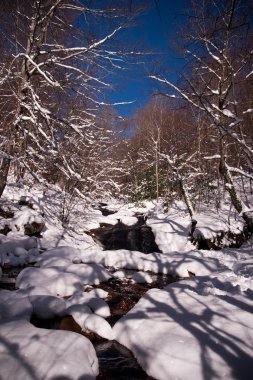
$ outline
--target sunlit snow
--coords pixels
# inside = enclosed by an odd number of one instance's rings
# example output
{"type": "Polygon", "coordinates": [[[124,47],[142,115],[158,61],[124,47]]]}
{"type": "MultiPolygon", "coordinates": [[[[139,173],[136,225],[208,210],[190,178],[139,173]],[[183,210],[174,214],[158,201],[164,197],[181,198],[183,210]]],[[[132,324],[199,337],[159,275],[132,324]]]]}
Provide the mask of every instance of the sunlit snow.
{"type": "MultiPolygon", "coordinates": [[[[190,374],[194,374],[194,379],[249,379],[252,372],[252,351],[253,273],[252,242],[245,243],[240,249],[226,248],[219,250],[198,250],[188,239],[190,224],[183,202],[176,202],[166,214],[157,202],[146,202],[141,206],[113,201],[108,207],[117,213],[104,217],[99,210],[82,206],[82,199],[74,206],[67,226],[60,221],[63,194],[58,188],[52,186],[45,195],[40,185],[35,185],[32,190],[27,187],[22,188],[24,200],[35,204],[34,208],[16,206],[20,196],[20,189],[12,185],[5,190],[3,201],[12,208],[14,216],[1,222],[9,225],[10,231],[7,236],[1,235],[0,242],[1,265],[20,270],[14,291],[0,290],[0,325],[1,379],[8,380],[19,374],[18,379],[66,378],[71,379],[94,379],[98,373],[97,357],[91,342],[84,337],[71,332],[38,329],[29,322],[32,315],[42,319],[71,315],[82,331],[93,332],[108,340],[115,339],[131,350],[144,370],[156,380],[188,379],[190,374]],[[136,222],[135,212],[144,213],[148,218],[147,223],[153,230],[158,247],[163,253],[154,252],[149,254],[122,249],[106,251],[85,232],[104,223],[116,224],[118,219],[128,226],[136,222]],[[111,328],[107,320],[111,313],[107,300],[108,292],[94,287],[115,277],[123,282],[152,283],[152,273],[169,274],[181,280],[161,290],[155,288],[148,291],[131,310],[111,328]],[[24,225],[34,221],[45,224],[39,238],[24,236],[24,225]]],[[[203,238],[211,240],[229,228],[235,234],[243,230],[243,220],[238,216],[227,223],[231,204],[224,202],[220,215],[207,207],[196,214],[198,224],[194,233],[203,238]]]]}

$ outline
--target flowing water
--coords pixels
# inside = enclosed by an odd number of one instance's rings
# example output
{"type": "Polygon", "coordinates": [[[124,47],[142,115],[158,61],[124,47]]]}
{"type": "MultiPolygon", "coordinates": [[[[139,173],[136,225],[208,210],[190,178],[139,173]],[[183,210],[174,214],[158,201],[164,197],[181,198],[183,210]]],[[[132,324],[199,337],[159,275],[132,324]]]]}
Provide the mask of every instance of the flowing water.
{"type": "MultiPolygon", "coordinates": [[[[126,348],[115,341],[108,341],[93,333],[84,333],[71,316],[59,317],[51,319],[45,320],[32,316],[31,321],[36,327],[50,329],[56,329],[72,331],[83,335],[90,339],[95,348],[99,362],[100,371],[97,378],[101,380],[153,380],[141,368],[131,352],[126,348]]],[[[131,309],[148,290],[152,288],[162,288],[177,279],[167,275],[149,273],[152,276],[153,282],[149,284],[140,284],[127,280],[121,281],[117,279],[113,279],[96,286],[108,292],[108,296],[106,300],[111,310],[111,316],[107,318],[108,322],[112,326],[131,309]]],[[[120,222],[115,226],[106,225],[92,231],[92,235],[102,241],[105,247],[113,249],[127,248],[136,249],[146,253],[153,251],[158,251],[153,234],[150,228],[145,225],[145,220],[139,216],[138,221],[135,225],[129,227],[124,225],[120,222]]],[[[3,280],[0,287],[12,290],[15,288],[15,278],[20,270],[9,269],[5,272],[3,280]]],[[[103,210],[108,214],[112,213],[111,211],[103,210]]],[[[135,271],[125,271],[131,274],[135,271]]]]}
{"type": "MultiPolygon", "coordinates": [[[[108,341],[93,333],[87,333],[82,331],[79,325],[75,322],[71,316],[66,316],[62,318],[55,318],[48,320],[44,320],[32,317],[31,322],[36,326],[42,328],[66,330],[75,332],[83,335],[90,339],[93,344],[96,351],[99,363],[99,367],[100,371],[97,379],[104,380],[153,380],[142,369],[130,351],[116,341],[108,341]]],[[[148,290],[155,287],[162,288],[176,279],[166,275],[156,274],[152,275],[153,281],[151,284],[139,284],[128,281],[121,281],[114,279],[96,286],[105,290],[109,293],[108,295],[107,302],[110,307],[111,312],[111,316],[106,319],[112,326],[133,307],[144,294],[148,290]]],[[[134,271],[128,271],[131,273],[134,271]]]]}
{"type": "Polygon", "coordinates": [[[94,344],[95,349],[98,357],[99,363],[100,372],[97,379],[104,380],[150,380],[153,379],[147,375],[138,364],[130,351],[126,348],[115,341],[108,341],[104,342],[99,342],[94,344]]]}
{"type": "MultiPolygon", "coordinates": [[[[31,323],[40,328],[53,329],[58,329],[72,331],[83,335],[92,341],[98,357],[100,371],[97,378],[101,380],[153,380],[141,368],[131,352],[126,348],[115,341],[108,341],[92,333],[83,333],[79,325],[75,322],[71,316],[59,317],[47,320],[39,319],[32,315],[31,323]]],[[[111,310],[111,316],[107,318],[108,322],[112,326],[131,309],[146,292],[152,288],[162,288],[177,279],[167,275],[149,273],[154,281],[150,284],[140,284],[132,282],[129,280],[121,281],[117,279],[112,279],[99,285],[95,286],[108,292],[108,296],[106,300],[111,310]]],[[[5,272],[5,283],[0,284],[0,287],[5,289],[14,290],[15,286],[15,278],[21,269],[10,269],[5,272]]],[[[129,270],[125,274],[131,274],[135,271],[129,270]]]]}

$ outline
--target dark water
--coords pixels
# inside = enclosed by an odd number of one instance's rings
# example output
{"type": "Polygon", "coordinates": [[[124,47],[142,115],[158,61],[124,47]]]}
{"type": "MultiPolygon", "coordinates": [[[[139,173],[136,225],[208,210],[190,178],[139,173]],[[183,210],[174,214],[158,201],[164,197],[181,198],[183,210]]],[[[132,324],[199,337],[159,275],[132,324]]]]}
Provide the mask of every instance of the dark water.
{"type": "Polygon", "coordinates": [[[145,253],[161,252],[155,241],[155,237],[152,231],[151,227],[146,224],[146,219],[143,217],[139,217],[137,222],[134,224],[129,226],[122,223],[119,218],[117,224],[111,225],[106,223],[102,223],[99,228],[96,228],[89,231],[89,233],[95,241],[99,242],[106,250],[112,250],[125,249],[133,251],[137,251],[145,253]]]}
{"type": "Polygon", "coordinates": [[[100,371],[99,375],[96,379],[105,380],[152,380],[152,378],[147,375],[138,364],[130,351],[126,348],[115,341],[98,342],[94,345],[98,358],[100,371]]]}
{"type": "MultiPolygon", "coordinates": [[[[98,357],[100,372],[97,378],[101,380],[152,380],[139,365],[131,352],[125,347],[114,341],[105,341],[93,343],[98,357]]],[[[98,287],[108,291],[109,295],[107,301],[111,311],[111,317],[107,318],[108,322],[113,326],[117,321],[128,312],[149,289],[154,288],[162,288],[172,282],[176,281],[176,279],[168,275],[156,274],[151,274],[153,279],[152,284],[141,284],[133,283],[129,281],[123,282],[114,279],[105,283],[100,284],[98,287]]],[[[131,273],[135,271],[127,271],[131,273]]]]}
{"type": "Polygon", "coordinates": [[[85,336],[92,341],[99,361],[99,374],[96,379],[105,380],[152,380],[139,365],[131,352],[126,348],[117,342],[115,341],[109,341],[102,339],[95,334],[89,334],[82,332],[80,326],[78,326],[71,316],[66,316],[62,318],[54,318],[46,320],[40,319],[34,316],[30,319],[32,324],[39,328],[52,329],[57,329],[71,331],[78,333],[85,336]]]}
{"type": "MultiPolygon", "coordinates": [[[[126,348],[115,341],[107,341],[92,333],[85,334],[70,315],[62,318],[56,318],[45,320],[32,316],[31,323],[40,328],[51,329],[56,329],[72,331],[86,336],[93,344],[96,351],[99,363],[99,374],[96,379],[105,380],[153,380],[141,368],[131,352],[126,348]]],[[[150,273],[153,279],[152,284],[140,284],[129,281],[121,281],[116,279],[112,279],[95,287],[101,288],[108,291],[108,295],[107,302],[111,311],[111,316],[107,318],[112,327],[116,322],[130,310],[149,289],[154,288],[162,288],[172,282],[177,281],[173,277],[166,275],[150,273]]],[[[11,290],[15,288],[15,278],[21,269],[17,270],[12,269],[7,271],[8,280],[5,284],[0,284],[0,288],[10,289],[11,290]]],[[[128,270],[129,275],[136,271],[128,270]]]]}
{"type": "MultiPolygon", "coordinates": [[[[96,379],[105,380],[152,380],[139,365],[131,352],[126,348],[115,341],[108,341],[100,337],[93,333],[87,333],[82,331],[79,325],[75,322],[71,316],[67,316],[60,318],[56,318],[49,320],[42,320],[32,316],[31,323],[40,328],[56,329],[72,331],[83,335],[90,339],[93,344],[96,351],[99,363],[99,374],[96,379]]],[[[139,284],[128,281],[123,282],[114,279],[96,286],[105,290],[109,293],[107,301],[111,311],[111,316],[106,319],[112,326],[134,306],[147,290],[155,287],[162,288],[176,279],[166,275],[157,274],[153,274],[153,284],[139,284]]],[[[134,272],[129,270],[129,273],[134,272]]]]}

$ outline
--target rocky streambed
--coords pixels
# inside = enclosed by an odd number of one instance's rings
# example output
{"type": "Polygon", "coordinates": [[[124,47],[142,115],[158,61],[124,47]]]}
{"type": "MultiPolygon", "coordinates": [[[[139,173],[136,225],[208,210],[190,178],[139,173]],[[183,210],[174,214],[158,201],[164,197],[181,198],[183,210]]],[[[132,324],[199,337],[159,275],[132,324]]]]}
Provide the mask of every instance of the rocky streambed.
{"type": "MultiPolygon", "coordinates": [[[[72,331],[85,336],[92,341],[96,351],[99,362],[99,366],[100,370],[98,379],[103,380],[153,380],[141,368],[132,354],[129,350],[115,341],[108,341],[100,337],[94,333],[84,332],[71,316],[65,316],[61,318],[57,317],[49,320],[45,320],[32,317],[31,322],[37,327],[41,328],[67,330],[72,331]]],[[[99,288],[108,292],[108,296],[106,300],[111,310],[111,316],[106,319],[112,326],[133,307],[144,294],[148,290],[155,287],[162,288],[176,279],[167,275],[149,273],[153,280],[152,283],[139,284],[128,280],[124,280],[112,279],[97,286],[99,288]]],[[[131,275],[134,271],[128,271],[131,275]]]]}

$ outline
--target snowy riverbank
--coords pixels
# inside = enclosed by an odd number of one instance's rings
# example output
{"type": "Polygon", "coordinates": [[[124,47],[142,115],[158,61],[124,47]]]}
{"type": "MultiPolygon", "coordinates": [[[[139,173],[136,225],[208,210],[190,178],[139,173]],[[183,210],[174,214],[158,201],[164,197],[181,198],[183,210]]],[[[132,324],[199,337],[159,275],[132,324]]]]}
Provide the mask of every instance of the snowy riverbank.
{"type": "MultiPolygon", "coordinates": [[[[0,332],[1,376],[2,380],[21,379],[94,379],[99,373],[98,361],[92,343],[83,336],[70,332],[40,329],[29,323],[32,315],[45,319],[57,316],[71,315],[84,331],[92,331],[109,340],[116,340],[130,349],[147,374],[159,380],[176,379],[186,380],[190,373],[197,379],[250,379],[252,370],[252,347],[253,335],[251,325],[253,306],[253,248],[249,241],[240,248],[227,248],[217,251],[198,250],[188,239],[189,219],[183,206],[179,201],[166,213],[155,203],[147,202],[140,207],[111,201],[109,208],[117,212],[106,217],[99,211],[87,206],[80,200],[70,206],[68,221],[62,223],[60,217],[66,196],[54,186],[45,194],[40,186],[18,188],[9,184],[1,201],[1,209],[10,212],[1,217],[0,226],[10,230],[7,235],[0,235],[0,249],[2,268],[30,266],[20,271],[16,281],[16,290],[0,290],[0,332]],[[163,253],[144,253],[126,250],[105,251],[84,232],[103,223],[117,224],[117,218],[127,225],[135,224],[138,211],[148,215],[148,225],[152,227],[158,245],[163,253]],[[131,280],[131,275],[125,273],[124,269],[133,269],[132,281],[150,282],[150,272],[170,274],[181,280],[162,289],[155,288],[148,291],[130,311],[112,327],[107,320],[111,313],[106,301],[108,293],[96,287],[102,282],[107,281],[112,277],[131,280]],[[24,236],[25,228],[34,222],[43,226],[40,237],[24,236]]],[[[229,228],[234,231],[242,229],[242,220],[238,217],[228,225],[227,219],[229,208],[225,203],[223,211],[218,215],[212,210],[200,213],[198,229],[206,237],[229,228]]]]}

